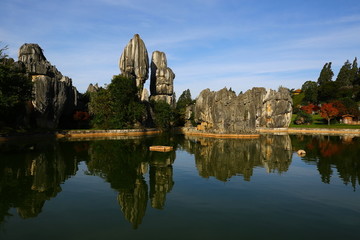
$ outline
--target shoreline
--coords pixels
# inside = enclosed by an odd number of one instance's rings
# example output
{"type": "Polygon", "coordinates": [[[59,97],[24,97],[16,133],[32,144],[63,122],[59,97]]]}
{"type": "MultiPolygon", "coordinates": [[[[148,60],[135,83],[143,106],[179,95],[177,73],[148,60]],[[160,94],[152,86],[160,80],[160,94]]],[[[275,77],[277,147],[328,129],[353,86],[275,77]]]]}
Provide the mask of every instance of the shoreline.
{"type": "MultiPolygon", "coordinates": [[[[22,139],[39,139],[43,138],[66,139],[102,138],[121,136],[141,136],[158,134],[162,132],[158,129],[152,128],[147,129],[126,129],[104,130],[64,130],[51,132],[37,133],[29,133],[0,136],[0,142],[22,139]]],[[[190,128],[178,128],[179,132],[185,135],[218,138],[259,138],[261,134],[293,134],[316,135],[347,135],[360,136],[360,129],[339,129],[317,128],[257,128],[255,133],[234,134],[212,133],[201,132],[190,128]]]]}
{"type": "Polygon", "coordinates": [[[58,132],[55,133],[55,137],[59,139],[60,138],[92,138],[103,137],[124,136],[140,136],[157,134],[161,133],[161,131],[157,129],[152,128],[150,129],[127,129],[105,130],[66,130],[58,132]]]}
{"type": "Polygon", "coordinates": [[[193,128],[183,127],[185,128],[180,128],[180,132],[185,135],[192,136],[206,137],[215,138],[226,138],[245,139],[250,139],[259,138],[260,136],[260,134],[256,132],[257,133],[241,133],[237,134],[225,133],[211,133],[203,132],[196,130],[193,128]]]}
{"type": "Polygon", "coordinates": [[[48,138],[57,139],[77,139],[109,137],[124,136],[141,136],[157,134],[161,133],[161,131],[157,129],[151,128],[149,129],[126,129],[104,130],[65,130],[49,132],[37,133],[29,133],[19,134],[0,136],[0,142],[3,142],[20,140],[48,138]]]}
{"type": "Polygon", "coordinates": [[[360,137],[360,129],[341,129],[321,128],[257,128],[257,130],[260,134],[262,133],[283,134],[304,134],[313,135],[359,135],[360,137]]]}

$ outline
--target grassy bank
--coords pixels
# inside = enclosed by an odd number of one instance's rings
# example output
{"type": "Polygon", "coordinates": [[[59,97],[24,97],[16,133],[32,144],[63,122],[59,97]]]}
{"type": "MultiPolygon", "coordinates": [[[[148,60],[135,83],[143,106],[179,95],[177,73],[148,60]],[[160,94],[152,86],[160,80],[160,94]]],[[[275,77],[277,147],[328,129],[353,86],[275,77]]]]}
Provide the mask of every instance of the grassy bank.
{"type": "Polygon", "coordinates": [[[360,125],[355,125],[343,124],[332,121],[332,122],[329,126],[327,123],[320,115],[312,115],[313,122],[311,124],[307,124],[299,125],[294,124],[294,121],[297,115],[295,114],[293,114],[290,126],[288,127],[291,128],[318,128],[337,129],[360,129],[360,125]]]}

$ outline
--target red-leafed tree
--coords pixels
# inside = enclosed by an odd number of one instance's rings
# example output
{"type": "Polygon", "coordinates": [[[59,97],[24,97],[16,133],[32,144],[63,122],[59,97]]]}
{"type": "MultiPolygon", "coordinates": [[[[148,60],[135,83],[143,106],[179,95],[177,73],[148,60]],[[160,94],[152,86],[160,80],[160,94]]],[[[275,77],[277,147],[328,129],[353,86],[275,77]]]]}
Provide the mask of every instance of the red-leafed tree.
{"type": "Polygon", "coordinates": [[[331,119],[336,117],[339,113],[339,110],[335,107],[334,107],[333,103],[325,103],[321,105],[320,113],[321,117],[327,119],[328,123],[328,125],[330,125],[330,121],[331,119]]]}
{"type": "Polygon", "coordinates": [[[333,107],[334,107],[338,110],[339,114],[338,112],[338,117],[341,117],[342,115],[349,114],[348,110],[344,104],[340,101],[338,100],[334,100],[333,102],[332,100],[333,107]]]}
{"type": "Polygon", "coordinates": [[[302,105],[301,110],[307,113],[308,114],[312,114],[313,112],[318,110],[318,106],[315,105],[311,103],[305,106],[303,106],[302,105]]]}

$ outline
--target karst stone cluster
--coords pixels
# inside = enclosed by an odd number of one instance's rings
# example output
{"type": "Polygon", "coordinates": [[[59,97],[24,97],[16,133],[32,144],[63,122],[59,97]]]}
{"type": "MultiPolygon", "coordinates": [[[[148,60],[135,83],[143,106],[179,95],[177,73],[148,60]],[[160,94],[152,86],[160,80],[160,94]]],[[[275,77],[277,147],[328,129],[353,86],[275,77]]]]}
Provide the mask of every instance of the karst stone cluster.
{"type": "MultiPolygon", "coordinates": [[[[238,95],[233,91],[225,88],[218,91],[203,90],[197,98],[196,103],[187,109],[186,118],[194,117],[194,121],[198,124],[197,131],[216,133],[254,133],[259,128],[282,128],[290,125],[292,110],[292,101],[289,91],[280,87],[278,91],[257,87],[238,95]]],[[[33,99],[29,111],[35,120],[37,127],[54,129],[61,125],[61,120],[67,116],[71,116],[79,105],[79,93],[73,85],[71,78],[62,75],[60,71],[46,59],[40,46],[36,44],[23,44],[19,50],[19,64],[26,69],[26,73],[31,77],[33,84],[33,99]]],[[[154,51],[151,55],[151,62],[145,44],[138,34],[135,34],[125,47],[120,57],[119,66],[122,75],[135,82],[138,89],[138,98],[145,102],[155,101],[156,102],[163,101],[175,108],[176,102],[174,91],[174,83],[175,75],[172,69],[168,67],[166,53],[159,51],[154,51]],[[144,86],[150,74],[150,93],[144,86]]],[[[96,92],[101,88],[96,84],[90,84],[86,92],[96,92]]]]}
{"type": "Polygon", "coordinates": [[[135,34],[133,38],[129,42],[124,49],[121,55],[119,63],[121,74],[130,79],[135,79],[138,90],[138,95],[143,101],[148,99],[156,101],[164,101],[173,106],[175,106],[174,90],[174,81],[175,75],[171,68],[167,67],[167,60],[164,52],[156,51],[152,52],[151,64],[149,67],[149,60],[147,49],[143,41],[138,34],[135,34]],[[144,89],[144,85],[149,76],[149,68],[151,67],[150,90],[150,98],[146,89],[144,89]]]}
{"type": "Polygon", "coordinates": [[[289,92],[286,88],[281,88],[277,91],[263,88],[254,88],[238,95],[233,91],[225,88],[215,92],[208,89],[203,90],[197,99],[194,107],[195,121],[199,123],[198,129],[202,131],[217,133],[252,133],[256,132],[256,128],[279,128],[288,127],[291,121],[292,109],[292,100],[289,92]]]}

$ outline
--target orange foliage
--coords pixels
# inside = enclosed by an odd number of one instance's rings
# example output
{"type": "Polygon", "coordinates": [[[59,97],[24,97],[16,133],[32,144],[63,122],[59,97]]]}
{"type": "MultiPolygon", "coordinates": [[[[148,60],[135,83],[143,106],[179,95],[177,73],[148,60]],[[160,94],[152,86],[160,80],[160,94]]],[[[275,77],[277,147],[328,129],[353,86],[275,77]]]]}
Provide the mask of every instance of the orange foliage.
{"type": "Polygon", "coordinates": [[[305,106],[303,106],[302,105],[301,110],[307,113],[308,114],[313,114],[311,113],[315,112],[319,110],[319,107],[311,103],[305,106]]]}
{"type": "Polygon", "coordinates": [[[334,107],[333,103],[323,103],[320,110],[321,117],[326,118],[328,120],[328,124],[330,124],[330,119],[334,118],[335,117],[339,114],[339,110],[338,109],[334,107]]]}

